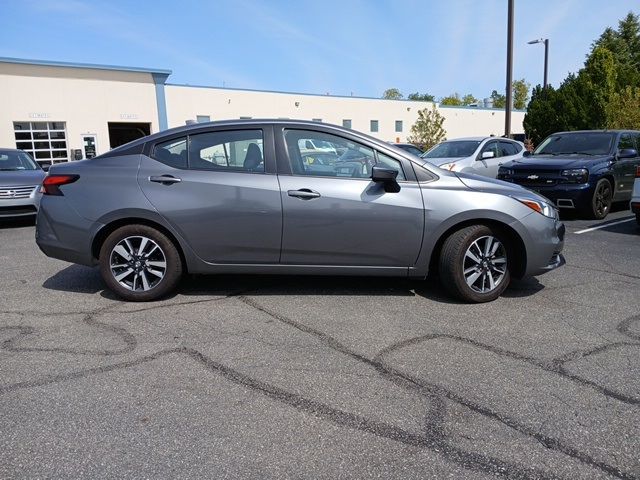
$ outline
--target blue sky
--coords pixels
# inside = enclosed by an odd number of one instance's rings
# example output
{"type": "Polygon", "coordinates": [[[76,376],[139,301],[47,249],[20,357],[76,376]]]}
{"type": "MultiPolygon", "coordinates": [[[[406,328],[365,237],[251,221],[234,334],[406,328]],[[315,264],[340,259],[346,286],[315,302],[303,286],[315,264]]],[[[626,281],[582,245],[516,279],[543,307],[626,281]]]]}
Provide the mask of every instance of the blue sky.
{"type": "MultiPolygon", "coordinates": [[[[299,1],[221,0],[212,1],[34,0],[0,0],[0,56],[173,69],[170,83],[378,97],[386,88],[396,87],[404,93],[427,92],[440,97],[453,92],[471,93],[480,98],[488,96],[493,89],[505,90],[507,0],[347,0],[299,1]]],[[[542,83],[544,47],[525,43],[530,39],[550,37],[550,82],[556,86],[569,72],[579,70],[591,43],[608,26],[615,26],[630,10],[640,13],[638,0],[516,0],[514,78],[526,78],[531,84],[542,83]]]]}

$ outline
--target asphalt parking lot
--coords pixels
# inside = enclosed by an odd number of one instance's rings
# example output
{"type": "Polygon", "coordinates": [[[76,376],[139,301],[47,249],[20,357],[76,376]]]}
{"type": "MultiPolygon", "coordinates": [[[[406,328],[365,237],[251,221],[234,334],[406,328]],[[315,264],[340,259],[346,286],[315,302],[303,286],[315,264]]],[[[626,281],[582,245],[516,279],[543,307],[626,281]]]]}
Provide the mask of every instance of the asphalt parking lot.
{"type": "Polygon", "coordinates": [[[3,222],[0,227],[0,478],[310,478],[492,478],[640,478],[640,230],[627,210],[619,210],[600,222],[567,218],[566,266],[542,277],[516,283],[497,302],[471,306],[451,301],[435,283],[373,278],[266,277],[194,277],[184,280],[178,295],[160,302],[144,304],[122,303],[105,290],[97,270],[48,259],[36,248],[32,222],[3,222]]]}

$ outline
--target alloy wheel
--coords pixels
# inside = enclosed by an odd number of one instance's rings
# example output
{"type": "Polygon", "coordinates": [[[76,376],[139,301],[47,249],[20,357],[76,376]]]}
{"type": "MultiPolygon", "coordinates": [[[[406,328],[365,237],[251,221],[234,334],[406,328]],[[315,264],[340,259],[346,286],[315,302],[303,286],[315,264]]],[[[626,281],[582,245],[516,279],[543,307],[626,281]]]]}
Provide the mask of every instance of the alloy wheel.
{"type": "Polygon", "coordinates": [[[610,208],[612,196],[611,188],[608,182],[605,181],[600,184],[596,190],[595,195],[595,203],[594,201],[595,212],[599,218],[603,218],[608,212],[610,208]]]}
{"type": "Polygon", "coordinates": [[[467,285],[474,291],[480,293],[488,293],[494,291],[501,283],[504,279],[507,272],[507,256],[505,247],[495,236],[484,236],[477,239],[470,245],[465,254],[463,260],[463,272],[467,285]]]}
{"type": "Polygon", "coordinates": [[[134,292],[145,292],[152,289],[162,281],[167,271],[167,263],[165,254],[161,247],[153,240],[144,236],[131,236],[125,238],[117,243],[112,250],[110,256],[110,270],[115,280],[123,287],[134,292]]]}

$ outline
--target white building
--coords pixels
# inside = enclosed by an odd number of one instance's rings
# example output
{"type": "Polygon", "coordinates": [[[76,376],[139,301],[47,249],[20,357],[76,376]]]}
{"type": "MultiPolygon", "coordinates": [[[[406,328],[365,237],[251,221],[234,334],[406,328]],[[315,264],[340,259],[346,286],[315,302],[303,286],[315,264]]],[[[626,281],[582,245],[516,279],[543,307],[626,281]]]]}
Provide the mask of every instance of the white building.
{"type": "MultiPolygon", "coordinates": [[[[172,72],[165,70],[5,58],[0,58],[0,147],[25,149],[41,162],[64,161],[94,156],[141,136],[184,124],[189,120],[202,121],[242,118],[285,118],[315,120],[349,127],[388,141],[405,142],[419,110],[433,106],[430,102],[264,91],[172,84],[167,81],[172,72]]],[[[444,127],[449,137],[501,135],[504,130],[504,110],[473,107],[454,107],[436,106],[445,118],[444,127]]],[[[525,111],[513,111],[512,116],[512,132],[521,134],[525,111]]]]}

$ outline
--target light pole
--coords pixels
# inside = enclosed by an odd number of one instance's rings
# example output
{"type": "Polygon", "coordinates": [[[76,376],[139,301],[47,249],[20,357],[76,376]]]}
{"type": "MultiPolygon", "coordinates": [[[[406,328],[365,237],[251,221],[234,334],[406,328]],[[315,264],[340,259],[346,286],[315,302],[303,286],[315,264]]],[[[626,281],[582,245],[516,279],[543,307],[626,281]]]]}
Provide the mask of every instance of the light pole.
{"type": "Polygon", "coordinates": [[[544,88],[546,89],[548,85],[548,64],[549,42],[549,38],[542,38],[534,40],[528,42],[528,44],[534,44],[543,43],[545,48],[544,65],[544,88]]]}
{"type": "Polygon", "coordinates": [[[510,138],[511,136],[511,120],[512,98],[512,85],[513,63],[513,43],[514,21],[514,0],[508,0],[507,50],[506,88],[505,117],[505,137],[510,138]]]}

